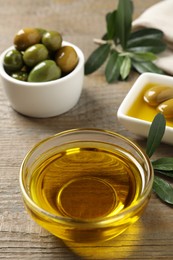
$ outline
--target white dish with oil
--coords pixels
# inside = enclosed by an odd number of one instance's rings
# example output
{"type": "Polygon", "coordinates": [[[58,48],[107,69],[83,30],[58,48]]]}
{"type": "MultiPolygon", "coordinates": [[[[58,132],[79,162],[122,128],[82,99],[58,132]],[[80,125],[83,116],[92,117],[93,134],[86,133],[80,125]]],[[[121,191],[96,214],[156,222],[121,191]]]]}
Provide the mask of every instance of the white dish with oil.
{"type": "MultiPolygon", "coordinates": [[[[119,120],[124,126],[128,130],[143,137],[147,137],[152,121],[158,112],[155,108],[148,105],[144,100],[144,94],[146,90],[155,85],[169,87],[173,88],[173,77],[169,76],[152,73],[142,73],[138,78],[126,96],[118,109],[117,116],[119,120]]],[[[165,133],[163,137],[162,141],[169,144],[173,144],[173,119],[168,119],[170,120],[166,120],[166,126],[165,133]]]]}

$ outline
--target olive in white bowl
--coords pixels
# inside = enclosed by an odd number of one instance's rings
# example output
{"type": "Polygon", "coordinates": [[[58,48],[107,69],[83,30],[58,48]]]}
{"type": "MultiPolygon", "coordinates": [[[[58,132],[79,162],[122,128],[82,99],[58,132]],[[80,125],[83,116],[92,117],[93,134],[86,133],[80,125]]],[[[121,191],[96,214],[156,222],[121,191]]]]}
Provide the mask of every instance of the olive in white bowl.
{"type": "Polygon", "coordinates": [[[62,43],[62,47],[67,46],[71,46],[75,50],[78,57],[78,62],[75,68],[70,72],[57,79],[52,80],[43,82],[32,82],[20,80],[14,78],[8,74],[4,66],[4,59],[7,52],[11,50],[15,50],[15,46],[12,46],[3,52],[0,57],[0,74],[3,86],[8,99],[13,109],[22,114],[27,116],[40,118],[51,117],[59,115],[66,112],[72,108],[76,105],[80,97],[83,85],[84,71],[84,57],[83,53],[80,48],[73,44],[69,42],[63,41],[62,43]]]}

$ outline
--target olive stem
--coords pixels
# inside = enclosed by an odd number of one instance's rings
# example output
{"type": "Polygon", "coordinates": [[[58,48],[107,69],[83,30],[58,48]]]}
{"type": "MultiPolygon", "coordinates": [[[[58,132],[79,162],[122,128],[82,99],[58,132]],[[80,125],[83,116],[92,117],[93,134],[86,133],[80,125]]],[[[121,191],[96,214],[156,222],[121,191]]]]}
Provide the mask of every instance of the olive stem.
{"type": "Polygon", "coordinates": [[[93,41],[95,43],[99,45],[110,44],[111,45],[111,49],[115,50],[119,53],[123,53],[123,51],[120,45],[115,45],[115,42],[112,40],[106,40],[94,38],[93,41]]]}
{"type": "Polygon", "coordinates": [[[93,39],[93,42],[99,45],[107,44],[108,42],[108,41],[100,39],[95,39],[97,38],[93,39]]]}

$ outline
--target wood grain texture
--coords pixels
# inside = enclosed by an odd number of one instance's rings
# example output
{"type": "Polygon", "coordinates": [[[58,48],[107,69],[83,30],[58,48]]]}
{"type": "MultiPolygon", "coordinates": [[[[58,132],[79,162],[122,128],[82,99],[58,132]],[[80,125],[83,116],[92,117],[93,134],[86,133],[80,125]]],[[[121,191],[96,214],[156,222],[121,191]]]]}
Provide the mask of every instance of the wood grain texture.
{"type": "MultiPolygon", "coordinates": [[[[91,76],[85,77],[82,95],[77,105],[70,111],[60,116],[47,119],[37,119],[25,117],[12,110],[6,97],[1,83],[0,86],[0,259],[31,259],[37,260],[45,259],[49,260],[56,259],[66,260],[91,259],[95,260],[108,259],[132,259],[141,260],[146,259],[150,260],[173,259],[173,208],[165,205],[153,194],[146,211],[142,218],[122,235],[108,242],[96,245],[78,245],[63,242],[38,226],[30,219],[24,208],[19,187],[19,168],[26,153],[33,145],[42,139],[63,130],[80,127],[94,127],[112,130],[128,137],[139,143],[144,148],[147,141],[127,131],[118,121],[116,117],[117,108],[138,76],[134,72],[127,81],[108,85],[103,75],[103,68],[91,76]]],[[[99,37],[105,32],[105,14],[116,6],[117,1],[111,0],[48,0],[23,0],[0,0],[0,52],[12,45],[13,35],[22,27],[44,27],[58,30],[63,33],[64,40],[75,42],[83,51],[86,58],[95,47],[91,39],[99,37]]],[[[143,1],[135,0],[135,18],[147,8],[159,0],[147,0],[143,1]]],[[[154,157],[173,156],[172,146],[162,144],[154,157]]]]}

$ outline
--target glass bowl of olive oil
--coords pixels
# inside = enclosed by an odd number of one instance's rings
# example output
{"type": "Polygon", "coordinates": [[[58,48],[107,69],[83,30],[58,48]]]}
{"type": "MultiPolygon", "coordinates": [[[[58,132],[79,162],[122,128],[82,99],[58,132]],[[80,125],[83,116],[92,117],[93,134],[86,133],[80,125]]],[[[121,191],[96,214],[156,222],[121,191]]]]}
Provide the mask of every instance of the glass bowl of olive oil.
{"type": "Polygon", "coordinates": [[[125,137],[118,134],[106,130],[94,129],[72,129],[52,136],[40,142],[27,154],[22,163],[20,171],[20,184],[24,202],[29,213],[34,220],[41,226],[56,236],[64,240],[80,243],[92,243],[109,240],[123,232],[132,224],[138,220],[148,203],[152,189],[153,177],[153,170],[149,159],[140,147],[125,137]]]}

